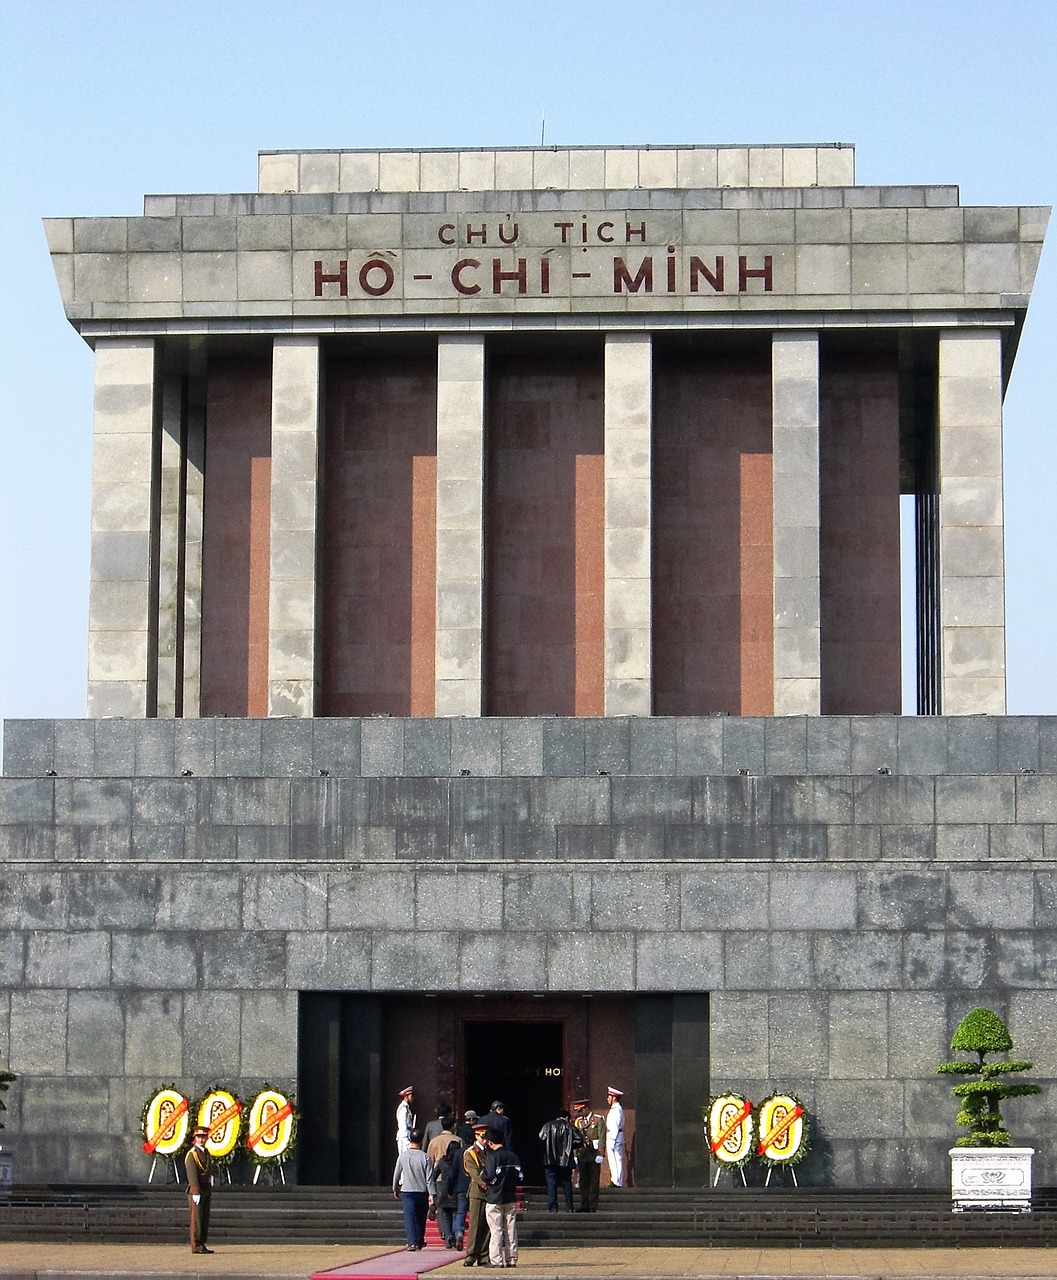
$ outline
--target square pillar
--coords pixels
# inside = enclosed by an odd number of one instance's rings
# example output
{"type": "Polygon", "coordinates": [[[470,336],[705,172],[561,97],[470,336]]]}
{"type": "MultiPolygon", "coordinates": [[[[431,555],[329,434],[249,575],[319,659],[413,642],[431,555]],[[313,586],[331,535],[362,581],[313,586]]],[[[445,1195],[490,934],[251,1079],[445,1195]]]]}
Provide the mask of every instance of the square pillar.
{"type": "Polygon", "coordinates": [[[440,716],[481,716],[484,709],[483,636],[484,614],[484,441],[485,419],[485,338],[474,335],[442,335],[438,341],[437,446],[435,715],[440,716]]]}
{"type": "Polygon", "coordinates": [[[1002,341],[999,329],[942,330],[939,341],[938,414],[940,513],[939,552],[942,685],[941,710],[944,715],[1006,713],[1002,419],[1002,341]]]}
{"type": "Polygon", "coordinates": [[[313,336],[288,336],[274,339],[271,424],[270,565],[268,643],[268,716],[312,717],[315,710],[316,682],[317,529],[318,523],[321,389],[320,380],[320,339],[313,336]]]}
{"type": "Polygon", "coordinates": [[[652,343],[650,334],[635,333],[606,335],[604,384],[605,586],[604,708],[607,716],[633,715],[647,716],[652,713],[652,470],[651,459],[652,405],[652,343]]]}
{"type": "Polygon", "coordinates": [[[817,332],[774,333],[772,343],[773,547],[774,577],[774,712],[776,716],[821,714],[819,403],[819,348],[817,332]]]}
{"type": "Polygon", "coordinates": [[[95,347],[88,684],[88,717],[140,718],[155,715],[157,697],[155,520],[156,422],[155,349],[154,339],[99,338],[95,347]]]}
{"type": "Polygon", "coordinates": [[[202,339],[192,339],[190,344],[184,442],[183,514],[183,611],[180,642],[181,646],[180,679],[181,708],[178,714],[187,719],[200,716],[201,695],[203,541],[207,353],[202,339]]]}
{"type": "Polygon", "coordinates": [[[161,378],[161,407],[158,552],[158,672],[157,715],[163,719],[179,716],[182,703],[181,640],[182,608],[183,474],[184,432],[184,383],[179,371],[169,370],[161,378]]]}

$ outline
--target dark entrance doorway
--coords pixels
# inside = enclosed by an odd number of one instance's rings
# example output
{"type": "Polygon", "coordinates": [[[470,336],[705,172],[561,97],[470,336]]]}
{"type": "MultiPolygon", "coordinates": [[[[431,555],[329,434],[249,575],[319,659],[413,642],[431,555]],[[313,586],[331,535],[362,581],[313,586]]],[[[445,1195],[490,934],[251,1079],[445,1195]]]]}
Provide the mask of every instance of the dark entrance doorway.
{"type": "Polygon", "coordinates": [[[466,1021],[463,1025],[463,1056],[466,1105],[484,1115],[494,1100],[502,1100],[512,1124],[514,1148],[521,1160],[526,1180],[530,1185],[543,1185],[542,1147],[537,1136],[543,1124],[555,1117],[563,1106],[564,1030],[562,1021],[510,1021],[466,1021]]]}

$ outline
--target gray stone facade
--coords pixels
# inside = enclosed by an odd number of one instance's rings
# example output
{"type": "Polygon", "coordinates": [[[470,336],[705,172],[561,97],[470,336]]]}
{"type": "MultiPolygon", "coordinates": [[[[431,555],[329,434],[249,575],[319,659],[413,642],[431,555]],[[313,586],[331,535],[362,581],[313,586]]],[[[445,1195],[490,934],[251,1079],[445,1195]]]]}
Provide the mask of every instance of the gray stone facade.
{"type": "MultiPolygon", "coordinates": [[[[8,722],[0,794],[0,1058],[20,1075],[10,1119],[24,1180],[138,1179],[144,1173],[138,1110],[154,1085],[174,1080],[193,1091],[223,1078],[247,1095],[265,1081],[296,1088],[298,993],[336,990],[377,994],[486,991],[708,994],[710,1078],[697,1081],[700,1105],[712,1091],[739,1086],[755,1098],[778,1086],[796,1091],[816,1118],[820,1146],[808,1180],[846,1186],[944,1186],[954,1113],[945,1082],[932,1074],[961,1015],[978,1003],[997,1008],[1044,1084],[1057,1075],[1057,1001],[1052,990],[1052,950],[1057,944],[1057,720],[1046,718],[543,719],[8,722]],[[431,923],[438,896],[456,895],[465,920],[452,931],[431,923]]],[[[1014,1134],[1041,1147],[1035,1178],[1044,1185],[1056,1172],[1043,1138],[1057,1118],[1057,1095],[1009,1106],[1014,1134]]]]}

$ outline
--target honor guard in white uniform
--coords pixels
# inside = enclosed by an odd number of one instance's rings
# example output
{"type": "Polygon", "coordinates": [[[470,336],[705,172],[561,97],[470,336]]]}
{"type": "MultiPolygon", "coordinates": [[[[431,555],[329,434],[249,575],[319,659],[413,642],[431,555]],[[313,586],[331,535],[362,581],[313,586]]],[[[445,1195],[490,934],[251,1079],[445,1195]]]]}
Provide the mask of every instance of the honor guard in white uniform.
{"type": "Polygon", "coordinates": [[[612,1187],[621,1187],[625,1186],[625,1157],[624,1112],[620,1100],[623,1096],[623,1091],[610,1086],[607,1090],[608,1111],[606,1118],[606,1150],[612,1187]]]}
{"type": "Polygon", "coordinates": [[[416,1123],[416,1116],[412,1107],[414,1090],[412,1085],[400,1091],[400,1102],[396,1110],[396,1141],[398,1156],[410,1147],[410,1134],[416,1123]]]}

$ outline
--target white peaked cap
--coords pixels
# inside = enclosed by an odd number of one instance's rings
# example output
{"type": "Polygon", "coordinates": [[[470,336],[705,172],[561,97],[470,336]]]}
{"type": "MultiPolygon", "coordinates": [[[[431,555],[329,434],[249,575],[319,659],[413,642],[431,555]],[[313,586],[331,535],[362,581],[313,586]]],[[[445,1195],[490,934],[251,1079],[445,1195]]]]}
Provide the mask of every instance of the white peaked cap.
{"type": "Polygon", "coordinates": [[[404,1097],[412,1093],[413,1093],[413,1086],[408,1086],[400,1091],[399,1096],[404,1097]]]}
{"type": "Polygon", "coordinates": [[[608,1085],[607,1089],[607,1093],[614,1096],[619,1097],[623,1097],[623,1091],[617,1088],[608,1085]]]}

